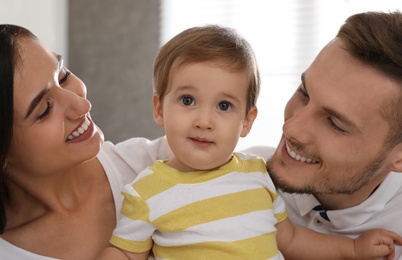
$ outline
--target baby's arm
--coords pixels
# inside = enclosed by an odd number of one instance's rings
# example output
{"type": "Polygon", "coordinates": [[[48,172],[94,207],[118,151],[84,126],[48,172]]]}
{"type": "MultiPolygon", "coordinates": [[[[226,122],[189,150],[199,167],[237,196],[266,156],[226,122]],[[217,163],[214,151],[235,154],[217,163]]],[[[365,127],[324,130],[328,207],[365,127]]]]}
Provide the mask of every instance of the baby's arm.
{"type": "Polygon", "coordinates": [[[124,197],[118,220],[116,226],[110,239],[109,247],[103,249],[97,259],[98,260],[118,260],[122,259],[127,260],[145,260],[147,259],[153,243],[151,237],[156,228],[149,221],[149,208],[145,201],[141,197],[134,188],[135,183],[126,184],[123,189],[122,194],[124,197]]]}
{"type": "Polygon", "coordinates": [[[130,252],[111,246],[109,246],[102,251],[100,256],[96,259],[99,260],[112,260],[110,259],[117,260],[146,260],[149,254],[149,251],[138,253],[134,253],[130,252]]]}
{"type": "Polygon", "coordinates": [[[394,252],[394,241],[402,245],[402,238],[396,234],[392,232],[384,230],[372,230],[362,234],[359,238],[355,239],[339,236],[323,234],[301,227],[295,227],[288,218],[276,225],[277,231],[277,235],[278,247],[286,259],[376,259],[380,257],[388,257],[388,259],[392,259],[394,252]]]}
{"type": "Polygon", "coordinates": [[[400,245],[402,245],[402,238],[397,234],[393,232],[385,230],[380,229],[376,229],[367,231],[361,234],[358,238],[354,239],[355,249],[356,254],[357,258],[365,259],[369,259],[376,255],[385,257],[386,255],[388,260],[392,260],[394,256],[395,252],[395,242],[400,245]]]}

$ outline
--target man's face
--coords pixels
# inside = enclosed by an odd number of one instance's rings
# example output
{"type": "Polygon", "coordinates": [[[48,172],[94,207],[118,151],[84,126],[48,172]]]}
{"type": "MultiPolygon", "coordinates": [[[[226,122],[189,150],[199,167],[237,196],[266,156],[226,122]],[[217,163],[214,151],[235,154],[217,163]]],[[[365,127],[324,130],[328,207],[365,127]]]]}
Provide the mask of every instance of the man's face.
{"type": "Polygon", "coordinates": [[[357,191],[366,189],[372,191],[385,177],[389,170],[389,157],[390,149],[384,146],[390,128],[389,124],[381,113],[381,108],[390,98],[398,93],[396,83],[372,68],[359,62],[340,47],[341,41],[337,39],[324,48],[312,64],[302,76],[302,83],[288,102],[285,111],[285,122],[283,126],[283,135],[276,151],[268,163],[268,169],[278,187],[285,191],[292,192],[320,194],[353,194],[357,191]]]}

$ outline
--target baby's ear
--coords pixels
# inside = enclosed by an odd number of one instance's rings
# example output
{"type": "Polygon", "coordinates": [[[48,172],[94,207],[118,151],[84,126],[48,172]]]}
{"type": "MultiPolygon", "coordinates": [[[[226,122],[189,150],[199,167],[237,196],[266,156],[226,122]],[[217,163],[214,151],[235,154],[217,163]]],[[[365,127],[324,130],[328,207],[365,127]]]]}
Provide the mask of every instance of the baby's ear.
{"type": "Polygon", "coordinates": [[[164,125],[163,116],[163,106],[158,94],[154,92],[153,97],[153,112],[154,120],[159,126],[163,126],[164,125]]]}
{"type": "Polygon", "coordinates": [[[250,110],[246,116],[246,117],[243,123],[243,127],[242,131],[240,135],[240,137],[246,137],[250,131],[254,122],[255,118],[256,119],[258,112],[257,106],[250,109],[250,110]]]}

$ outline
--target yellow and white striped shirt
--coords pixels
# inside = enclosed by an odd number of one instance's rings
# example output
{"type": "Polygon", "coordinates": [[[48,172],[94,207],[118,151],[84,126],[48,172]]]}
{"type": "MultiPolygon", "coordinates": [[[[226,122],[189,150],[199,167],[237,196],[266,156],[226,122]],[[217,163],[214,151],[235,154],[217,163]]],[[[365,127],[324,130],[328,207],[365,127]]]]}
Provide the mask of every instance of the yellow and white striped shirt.
{"type": "Polygon", "coordinates": [[[240,153],[234,153],[230,162],[214,171],[180,172],[166,165],[166,161],[158,161],[152,166],[142,172],[133,183],[126,185],[122,192],[124,199],[119,221],[110,242],[121,249],[133,252],[142,252],[151,249],[156,259],[283,259],[277,248],[275,225],[287,217],[284,201],[278,194],[266,170],[264,160],[256,156],[240,153]]]}

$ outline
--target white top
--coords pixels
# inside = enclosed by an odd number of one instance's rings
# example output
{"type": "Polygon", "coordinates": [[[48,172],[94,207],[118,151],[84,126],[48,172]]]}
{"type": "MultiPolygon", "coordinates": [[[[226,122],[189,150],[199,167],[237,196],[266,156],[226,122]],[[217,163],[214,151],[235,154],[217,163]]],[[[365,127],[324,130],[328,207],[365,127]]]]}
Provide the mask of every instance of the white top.
{"type": "Polygon", "coordinates": [[[28,251],[22,249],[11,244],[4,240],[4,239],[0,238],[0,258],[3,260],[20,260],[24,259],[35,260],[54,260],[57,258],[52,258],[35,254],[28,251]]]}
{"type": "MultiPolygon", "coordinates": [[[[140,172],[148,166],[153,164],[158,159],[171,158],[171,153],[166,141],[162,138],[152,141],[142,138],[133,138],[113,146],[113,144],[109,142],[104,143],[98,157],[108,177],[115,201],[116,209],[116,214],[118,214],[120,210],[123,198],[124,197],[120,193],[125,184],[132,182],[139,172],[140,172]]],[[[54,260],[57,258],[53,258],[35,254],[15,246],[0,238],[0,260],[19,260],[23,259],[36,260],[54,260]]]]}

